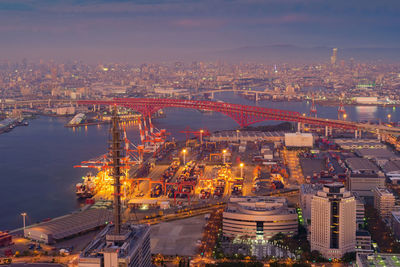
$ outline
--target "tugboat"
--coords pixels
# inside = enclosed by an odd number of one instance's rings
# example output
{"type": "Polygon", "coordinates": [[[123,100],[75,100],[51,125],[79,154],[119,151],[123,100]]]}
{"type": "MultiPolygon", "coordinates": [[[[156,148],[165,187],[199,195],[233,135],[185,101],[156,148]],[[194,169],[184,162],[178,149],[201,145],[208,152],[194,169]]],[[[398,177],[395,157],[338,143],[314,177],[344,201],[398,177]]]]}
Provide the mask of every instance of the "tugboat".
{"type": "Polygon", "coordinates": [[[93,197],[95,194],[95,185],[94,181],[93,181],[95,177],[91,175],[91,173],[87,174],[89,175],[83,177],[83,180],[85,180],[81,183],[77,183],[76,186],[76,194],[79,199],[84,199],[93,197]]]}

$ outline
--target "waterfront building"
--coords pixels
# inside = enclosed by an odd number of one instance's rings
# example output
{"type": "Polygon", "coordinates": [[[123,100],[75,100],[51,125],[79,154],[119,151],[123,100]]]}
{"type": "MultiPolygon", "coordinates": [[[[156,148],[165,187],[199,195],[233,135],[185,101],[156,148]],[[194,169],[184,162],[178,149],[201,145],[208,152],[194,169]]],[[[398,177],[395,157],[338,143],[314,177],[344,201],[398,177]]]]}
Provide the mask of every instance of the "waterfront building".
{"type": "Polygon", "coordinates": [[[381,218],[385,220],[390,218],[395,205],[395,196],[388,189],[384,188],[378,188],[378,187],[374,189],[374,207],[378,212],[381,218]]]}
{"type": "Polygon", "coordinates": [[[284,140],[284,132],[278,131],[271,132],[251,131],[223,131],[219,132],[213,133],[208,137],[204,138],[212,142],[237,142],[241,143],[259,141],[280,142],[284,140]]]}
{"type": "Polygon", "coordinates": [[[146,225],[123,225],[119,234],[114,234],[114,225],[109,225],[101,231],[89,244],[82,252],[79,257],[78,266],[82,267],[151,267],[150,236],[150,228],[146,225]]]}
{"type": "Polygon", "coordinates": [[[324,185],[323,190],[317,192],[317,195],[312,197],[311,208],[311,250],[318,250],[325,258],[341,258],[345,253],[354,251],[356,244],[356,201],[350,192],[345,190],[343,184],[337,183],[324,185]]]}
{"type": "Polygon", "coordinates": [[[112,213],[106,209],[90,209],[79,212],[53,219],[52,220],[29,226],[24,229],[24,237],[36,241],[43,242],[47,244],[51,244],[63,239],[70,238],[79,234],[94,230],[104,226],[109,222],[112,221],[112,213]]]}
{"type": "Polygon", "coordinates": [[[295,208],[288,208],[286,198],[280,197],[266,197],[231,197],[226,209],[223,213],[223,234],[225,237],[236,238],[241,238],[246,237],[254,240],[255,238],[267,240],[279,233],[291,236],[296,235],[298,230],[298,218],[295,208]]]}
{"type": "Polygon", "coordinates": [[[310,133],[301,133],[297,132],[295,133],[285,133],[285,146],[288,147],[313,147],[314,141],[313,135],[310,133]]]}

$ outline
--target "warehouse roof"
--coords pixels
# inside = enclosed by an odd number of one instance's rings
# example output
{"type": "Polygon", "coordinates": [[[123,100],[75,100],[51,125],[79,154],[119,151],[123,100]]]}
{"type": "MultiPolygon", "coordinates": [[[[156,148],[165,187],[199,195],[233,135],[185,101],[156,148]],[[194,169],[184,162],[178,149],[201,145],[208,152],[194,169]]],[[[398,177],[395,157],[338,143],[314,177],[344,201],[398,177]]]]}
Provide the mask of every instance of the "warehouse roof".
{"type": "Polygon", "coordinates": [[[112,214],[109,210],[103,209],[90,209],[81,212],[75,213],[51,220],[51,221],[40,223],[31,227],[27,227],[25,230],[25,233],[29,233],[29,231],[34,231],[39,232],[51,237],[56,240],[61,239],[78,234],[79,233],[91,230],[100,226],[104,225],[112,220],[112,214]]]}
{"type": "Polygon", "coordinates": [[[392,172],[396,172],[400,171],[400,159],[395,159],[397,160],[392,160],[387,162],[383,167],[384,172],[387,173],[392,172]]]}
{"type": "Polygon", "coordinates": [[[365,148],[361,149],[358,149],[355,151],[357,155],[362,156],[360,157],[370,158],[389,159],[394,159],[398,158],[398,156],[387,148],[365,148]]]}
{"type": "Polygon", "coordinates": [[[349,158],[345,160],[348,166],[354,174],[355,173],[375,173],[379,172],[379,168],[373,163],[368,159],[364,158],[349,158]]]}

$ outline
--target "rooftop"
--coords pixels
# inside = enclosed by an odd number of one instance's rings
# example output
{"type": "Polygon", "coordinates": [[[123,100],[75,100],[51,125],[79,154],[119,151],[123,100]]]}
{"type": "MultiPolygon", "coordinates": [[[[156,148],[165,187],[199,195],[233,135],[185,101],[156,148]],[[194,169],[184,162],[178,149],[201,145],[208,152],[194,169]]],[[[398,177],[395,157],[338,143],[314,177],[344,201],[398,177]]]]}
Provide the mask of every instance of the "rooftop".
{"type": "Polygon", "coordinates": [[[391,159],[395,159],[399,157],[398,156],[387,148],[361,148],[363,149],[358,149],[355,151],[357,155],[361,156],[359,157],[370,158],[391,159]]]}
{"type": "Polygon", "coordinates": [[[137,241],[142,238],[146,233],[150,231],[148,226],[142,225],[124,225],[121,230],[121,235],[113,235],[114,225],[109,225],[101,231],[82,252],[80,256],[82,258],[97,258],[101,256],[103,251],[118,250],[118,258],[123,258],[129,256],[129,254],[142,243],[137,241]]]}
{"type": "Polygon", "coordinates": [[[376,253],[372,253],[368,254],[358,253],[357,256],[357,263],[358,263],[360,267],[384,266],[400,266],[400,254],[396,254],[376,253]]]}
{"type": "Polygon", "coordinates": [[[252,212],[250,211],[263,212],[267,215],[278,214],[286,214],[293,213],[292,210],[287,207],[287,202],[286,198],[282,197],[256,196],[258,197],[231,197],[227,209],[228,212],[248,213],[247,211],[252,212]]]}
{"type": "Polygon", "coordinates": [[[391,160],[386,163],[383,167],[384,172],[387,173],[392,172],[396,172],[400,171],[400,159],[395,159],[397,160],[391,160]]]}
{"type": "Polygon", "coordinates": [[[317,192],[323,189],[323,185],[321,184],[302,184],[300,190],[301,194],[311,194],[315,195],[316,193],[317,192]]]}
{"type": "Polygon", "coordinates": [[[34,226],[25,228],[25,232],[28,232],[32,230],[43,233],[43,234],[50,235],[56,240],[65,238],[82,232],[90,230],[103,225],[112,220],[112,214],[109,210],[103,209],[91,209],[76,213],[75,213],[51,220],[51,221],[40,223],[34,226]]]}
{"type": "Polygon", "coordinates": [[[345,160],[347,164],[347,165],[351,170],[353,173],[366,174],[373,174],[379,172],[379,168],[373,163],[368,159],[364,158],[349,158],[345,160]]]}

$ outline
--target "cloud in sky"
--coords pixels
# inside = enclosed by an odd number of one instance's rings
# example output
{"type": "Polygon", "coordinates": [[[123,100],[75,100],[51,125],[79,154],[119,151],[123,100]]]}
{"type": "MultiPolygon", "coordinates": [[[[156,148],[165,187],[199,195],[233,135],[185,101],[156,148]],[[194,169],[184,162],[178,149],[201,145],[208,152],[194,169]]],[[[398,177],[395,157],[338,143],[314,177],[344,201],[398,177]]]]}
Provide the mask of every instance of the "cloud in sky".
{"type": "Polygon", "coordinates": [[[98,57],[111,58],[127,58],[146,59],[146,57],[162,58],[166,55],[172,58],[188,53],[212,51],[252,45],[264,45],[282,43],[310,46],[321,46],[356,47],[365,46],[398,47],[400,39],[400,0],[339,0],[333,1],[319,0],[130,0],[0,0],[0,45],[9,59],[24,57],[63,58],[73,57],[93,60],[98,57]]]}

